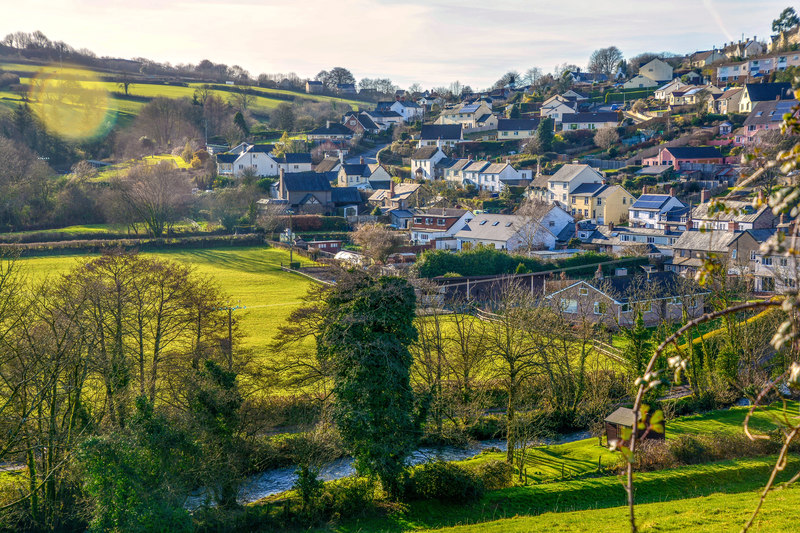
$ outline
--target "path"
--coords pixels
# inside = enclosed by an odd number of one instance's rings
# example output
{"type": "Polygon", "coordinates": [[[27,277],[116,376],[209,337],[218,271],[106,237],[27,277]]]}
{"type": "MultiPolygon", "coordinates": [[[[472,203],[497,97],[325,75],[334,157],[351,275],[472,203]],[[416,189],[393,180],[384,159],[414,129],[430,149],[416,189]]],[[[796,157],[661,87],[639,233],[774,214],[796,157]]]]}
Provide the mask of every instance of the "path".
{"type": "Polygon", "coordinates": [[[377,146],[361,154],[346,159],[346,164],[356,164],[360,163],[360,160],[363,156],[365,164],[373,164],[377,162],[377,153],[389,144],[387,143],[377,145],[377,146]]]}

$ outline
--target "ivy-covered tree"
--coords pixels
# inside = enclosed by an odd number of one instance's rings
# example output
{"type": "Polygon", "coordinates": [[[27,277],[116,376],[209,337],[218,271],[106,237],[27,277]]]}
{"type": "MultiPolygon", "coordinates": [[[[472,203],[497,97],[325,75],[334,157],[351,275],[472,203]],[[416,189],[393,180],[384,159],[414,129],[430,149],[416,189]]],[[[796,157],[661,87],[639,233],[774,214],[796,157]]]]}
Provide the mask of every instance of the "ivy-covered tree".
{"type": "Polygon", "coordinates": [[[349,273],[325,296],[326,317],[318,347],[320,358],[330,360],[334,369],[334,384],[333,419],[346,446],[354,457],[357,470],[362,474],[376,476],[389,497],[399,496],[399,479],[404,469],[404,462],[416,441],[413,411],[414,398],[410,383],[411,356],[408,347],[418,337],[414,324],[416,296],[413,287],[405,280],[393,277],[373,278],[363,273],[349,273]]]}
{"type": "Polygon", "coordinates": [[[547,118],[542,118],[537,128],[536,135],[539,153],[549,152],[552,151],[552,145],[554,137],[554,122],[552,118],[546,117],[547,118]]]}

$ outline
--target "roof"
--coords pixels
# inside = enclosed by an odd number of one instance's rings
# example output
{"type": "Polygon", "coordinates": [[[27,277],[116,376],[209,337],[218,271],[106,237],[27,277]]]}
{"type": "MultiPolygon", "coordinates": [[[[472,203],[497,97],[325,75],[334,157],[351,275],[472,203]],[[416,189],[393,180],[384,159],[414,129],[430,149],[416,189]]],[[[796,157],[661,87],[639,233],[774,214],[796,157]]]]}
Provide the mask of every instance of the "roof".
{"type": "Polygon", "coordinates": [[[353,187],[333,187],[331,190],[331,202],[338,204],[357,204],[362,202],[361,196],[357,188],[353,187]]]}
{"type": "Polygon", "coordinates": [[[306,83],[309,85],[316,86],[320,86],[324,85],[320,81],[308,80],[306,83]]]}
{"type": "Polygon", "coordinates": [[[415,212],[416,215],[425,216],[455,217],[459,218],[470,211],[464,209],[446,208],[429,208],[425,209],[420,209],[415,212]]]}
{"type": "Polygon", "coordinates": [[[286,173],[283,177],[283,184],[288,191],[326,191],[332,189],[330,182],[323,174],[312,172],[301,172],[297,173],[286,173]]]}
{"type": "Polygon", "coordinates": [[[426,160],[431,158],[439,151],[439,147],[435,146],[425,146],[417,149],[411,156],[411,160],[426,160]]]}
{"type": "Polygon", "coordinates": [[[756,103],[753,109],[744,122],[743,126],[771,124],[783,122],[783,118],[784,114],[791,114],[793,106],[799,103],[797,100],[773,100],[769,101],[763,101],[756,103]]]}
{"type": "Polygon", "coordinates": [[[601,183],[585,183],[578,186],[571,194],[574,195],[587,195],[592,196],[600,190],[606,186],[601,183]]]}
{"type": "Polygon", "coordinates": [[[485,113],[476,119],[476,122],[481,123],[485,122],[494,116],[490,113],[485,113]]]}
{"type": "Polygon", "coordinates": [[[233,163],[239,156],[240,155],[228,153],[223,153],[221,154],[217,154],[216,156],[218,163],[233,163]]]}
{"type": "Polygon", "coordinates": [[[401,106],[411,108],[417,108],[421,107],[415,102],[410,100],[399,100],[395,102],[401,104],[401,106]]]}
{"type": "Polygon", "coordinates": [[[275,144],[258,144],[256,145],[249,145],[245,151],[245,152],[260,153],[265,153],[269,154],[271,152],[275,149],[275,144]]]}
{"type": "Polygon", "coordinates": [[[341,163],[340,159],[333,157],[325,157],[315,168],[315,172],[326,172],[331,171],[335,168],[341,163]]]}
{"type": "Polygon", "coordinates": [[[772,83],[746,84],[745,89],[749,97],[752,102],[774,100],[777,98],[788,98],[791,94],[791,85],[788,83],[772,83]]]}
{"type": "Polygon", "coordinates": [[[474,104],[467,104],[460,107],[457,111],[459,113],[473,113],[478,110],[481,106],[478,102],[474,104]]]}
{"type": "Polygon", "coordinates": [[[539,119],[498,119],[498,131],[509,131],[532,130],[536,130],[539,124],[539,119]]]}
{"type": "Polygon", "coordinates": [[[336,123],[331,123],[329,127],[322,127],[316,128],[308,133],[308,135],[345,135],[352,136],[354,133],[342,124],[336,123]]]}
{"type": "Polygon", "coordinates": [[[592,170],[597,176],[598,181],[602,180],[602,176],[591,168],[589,165],[581,164],[565,164],[553,175],[548,177],[548,181],[562,181],[569,182],[579,174],[585,170],[588,169],[592,170]]]}
{"type": "Polygon", "coordinates": [[[625,407],[620,407],[611,414],[605,419],[605,422],[632,428],[635,421],[635,414],[633,410],[625,407]]]}
{"type": "Polygon", "coordinates": [[[282,159],[288,164],[310,164],[312,161],[310,153],[285,153],[282,159]]]}
{"type": "Polygon", "coordinates": [[[631,209],[657,210],[661,210],[665,205],[673,196],[666,194],[642,194],[631,207],[631,209]]]}
{"type": "Polygon", "coordinates": [[[368,114],[362,113],[356,117],[364,128],[368,130],[375,130],[379,129],[379,128],[368,114]]]}
{"type": "MultiPolygon", "coordinates": [[[[462,238],[488,240],[502,242],[506,242],[514,236],[525,224],[525,218],[515,215],[489,214],[479,214],[454,235],[458,238],[462,238]]],[[[547,228],[542,227],[542,229],[549,231],[547,228]]]]}
{"type": "Polygon", "coordinates": [[[614,112],[598,112],[594,113],[573,113],[562,115],[562,123],[607,123],[609,122],[618,123],[618,115],[614,112]]]}
{"type": "Polygon", "coordinates": [[[444,166],[447,170],[455,172],[462,170],[471,163],[470,159],[463,158],[457,159],[452,159],[448,158],[448,160],[451,164],[444,166]]]}
{"type": "MultiPolygon", "coordinates": [[[[704,251],[720,253],[727,253],[731,244],[743,234],[740,232],[716,231],[706,231],[690,230],[682,233],[673,245],[673,249],[682,249],[704,251]]],[[[677,257],[673,262],[677,262],[677,257]]]]}
{"type": "MultiPolygon", "coordinates": [[[[412,183],[403,183],[395,185],[393,199],[406,199],[415,193],[421,186],[420,184],[412,183]]],[[[369,201],[375,202],[376,201],[383,201],[383,199],[387,198],[390,191],[389,189],[378,189],[369,197],[369,201]]]]}
{"type": "Polygon", "coordinates": [[[640,170],[635,173],[638,175],[659,175],[663,173],[672,169],[674,165],[668,164],[663,165],[657,165],[645,166],[640,170]]]}
{"type": "Polygon", "coordinates": [[[377,178],[373,179],[368,179],[370,187],[374,190],[379,189],[388,189],[391,184],[392,179],[386,179],[377,178]]]}
{"type": "Polygon", "coordinates": [[[697,159],[722,158],[723,156],[717,147],[710,146],[700,147],[683,146],[679,147],[669,147],[664,149],[677,159],[697,159]]]}
{"type": "Polygon", "coordinates": [[[486,161],[472,161],[462,169],[465,172],[481,172],[485,169],[490,166],[490,163],[486,161]]]}
{"type": "Polygon", "coordinates": [[[421,129],[420,140],[435,140],[439,139],[448,140],[461,140],[462,136],[461,131],[461,125],[423,125],[421,129]]]}
{"type": "Polygon", "coordinates": [[[711,202],[706,202],[695,207],[692,213],[692,218],[699,220],[710,220],[729,221],[734,220],[740,222],[753,222],[769,207],[765,205],[756,211],[751,202],[747,201],[725,200],[724,203],[725,207],[738,212],[738,213],[731,212],[727,213],[720,211],[710,214],[708,213],[711,202]]]}

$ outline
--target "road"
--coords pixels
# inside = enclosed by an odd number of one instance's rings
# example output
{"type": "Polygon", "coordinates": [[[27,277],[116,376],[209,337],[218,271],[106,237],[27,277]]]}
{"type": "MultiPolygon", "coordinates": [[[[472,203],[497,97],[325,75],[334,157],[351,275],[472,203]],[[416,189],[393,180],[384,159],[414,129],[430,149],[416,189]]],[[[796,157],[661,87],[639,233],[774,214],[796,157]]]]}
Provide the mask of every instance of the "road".
{"type": "Polygon", "coordinates": [[[346,164],[357,164],[360,162],[360,158],[363,157],[365,163],[369,164],[373,164],[377,162],[376,156],[379,151],[388,145],[388,143],[377,145],[377,146],[359,155],[346,159],[346,164]]]}

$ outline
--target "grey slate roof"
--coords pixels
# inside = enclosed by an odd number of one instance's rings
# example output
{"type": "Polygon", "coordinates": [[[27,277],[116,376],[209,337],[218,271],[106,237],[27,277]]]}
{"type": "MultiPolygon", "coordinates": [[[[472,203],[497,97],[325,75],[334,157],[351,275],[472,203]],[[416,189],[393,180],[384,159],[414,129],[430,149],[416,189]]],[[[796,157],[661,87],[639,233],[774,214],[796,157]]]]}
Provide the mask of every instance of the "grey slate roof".
{"type": "Polygon", "coordinates": [[[288,164],[310,164],[312,161],[310,153],[286,153],[281,159],[288,164]]]}
{"type": "Polygon", "coordinates": [[[419,148],[412,154],[411,159],[414,160],[428,160],[440,149],[436,146],[425,146],[419,148]]]}
{"type": "Polygon", "coordinates": [[[725,200],[724,204],[728,208],[738,211],[738,213],[731,212],[727,213],[720,211],[709,214],[710,202],[701,204],[695,207],[692,213],[692,218],[700,220],[712,220],[729,221],[734,220],[740,222],[753,223],[768,207],[766,205],[757,210],[753,207],[751,202],[747,201],[725,200]]]}
{"type": "Polygon", "coordinates": [[[692,230],[684,232],[673,245],[673,249],[681,249],[712,252],[719,253],[727,253],[731,244],[743,234],[739,232],[715,231],[703,231],[692,230]]]}
{"type": "Polygon", "coordinates": [[[357,204],[362,202],[362,198],[357,188],[353,187],[333,187],[331,190],[331,201],[336,204],[357,204]]]}
{"type": "Polygon", "coordinates": [[[502,242],[506,242],[519,232],[525,225],[525,218],[515,215],[489,214],[479,214],[454,235],[458,238],[488,240],[502,242]]]}
{"type": "Polygon", "coordinates": [[[217,154],[216,156],[218,163],[233,163],[239,156],[236,154],[227,153],[223,153],[221,154],[217,154]]]}
{"type": "Polygon", "coordinates": [[[633,410],[625,407],[620,407],[611,414],[604,420],[608,423],[632,428],[635,420],[635,414],[633,410]]]}
{"type": "Polygon", "coordinates": [[[746,84],[745,89],[749,97],[752,102],[771,101],[777,98],[783,99],[791,96],[791,87],[790,83],[760,83],[758,84],[746,84]]]}
{"type": "Polygon", "coordinates": [[[609,122],[618,123],[618,115],[614,112],[598,112],[594,113],[570,113],[562,115],[562,123],[607,123],[609,122]]]}
{"type": "Polygon", "coordinates": [[[757,102],[753,109],[744,122],[743,126],[759,125],[779,123],[783,122],[783,115],[792,112],[792,107],[799,102],[796,100],[774,100],[770,101],[757,102]]]}
{"type": "Polygon", "coordinates": [[[536,130],[540,121],[537,119],[498,119],[498,131],[521,131],[536,130]]]}
{"type": "MultiPolygon", "coordinates": [[[[570,181],[586,168],[592,168],[588,165],[582,164],[565,164],[553,175],[548,177],[548,181],[562,181],[566,182],[570,181]]],[[[603,177],[598,175],[598,180],[603,177]]]]}
{"type": "Polygon", "coordinates": [[[341,163],[339,159],[334,157],[325,157],[315,168],[315,172],[325,172],[332,171],[335,167],[341,163]]]}
{"type": "Polygon", "coordinates": [[[446,140],[459,140],[462,138],[461,129],[461,125],[423,125],[421,131],[420,140],[435,140],[439,139],[446,140]]]}
{"type": "Polygon", "coordinates": [[[324,191],[331,190],[331,182],[322,174],[314,172],[300,172],[298,173],[290,173],[284,174],[283,183],[287,190],[292,191],[324,191]]]}
{"type": "Polygon", "coordinates": [[[721,158],[723,157],[718,148],[712,146],[700,147],[683,146],[679,147],[674,147],[664,148],[677,159],[696,159],[700,158],[704,159],[715,158],[721,158]]]}

